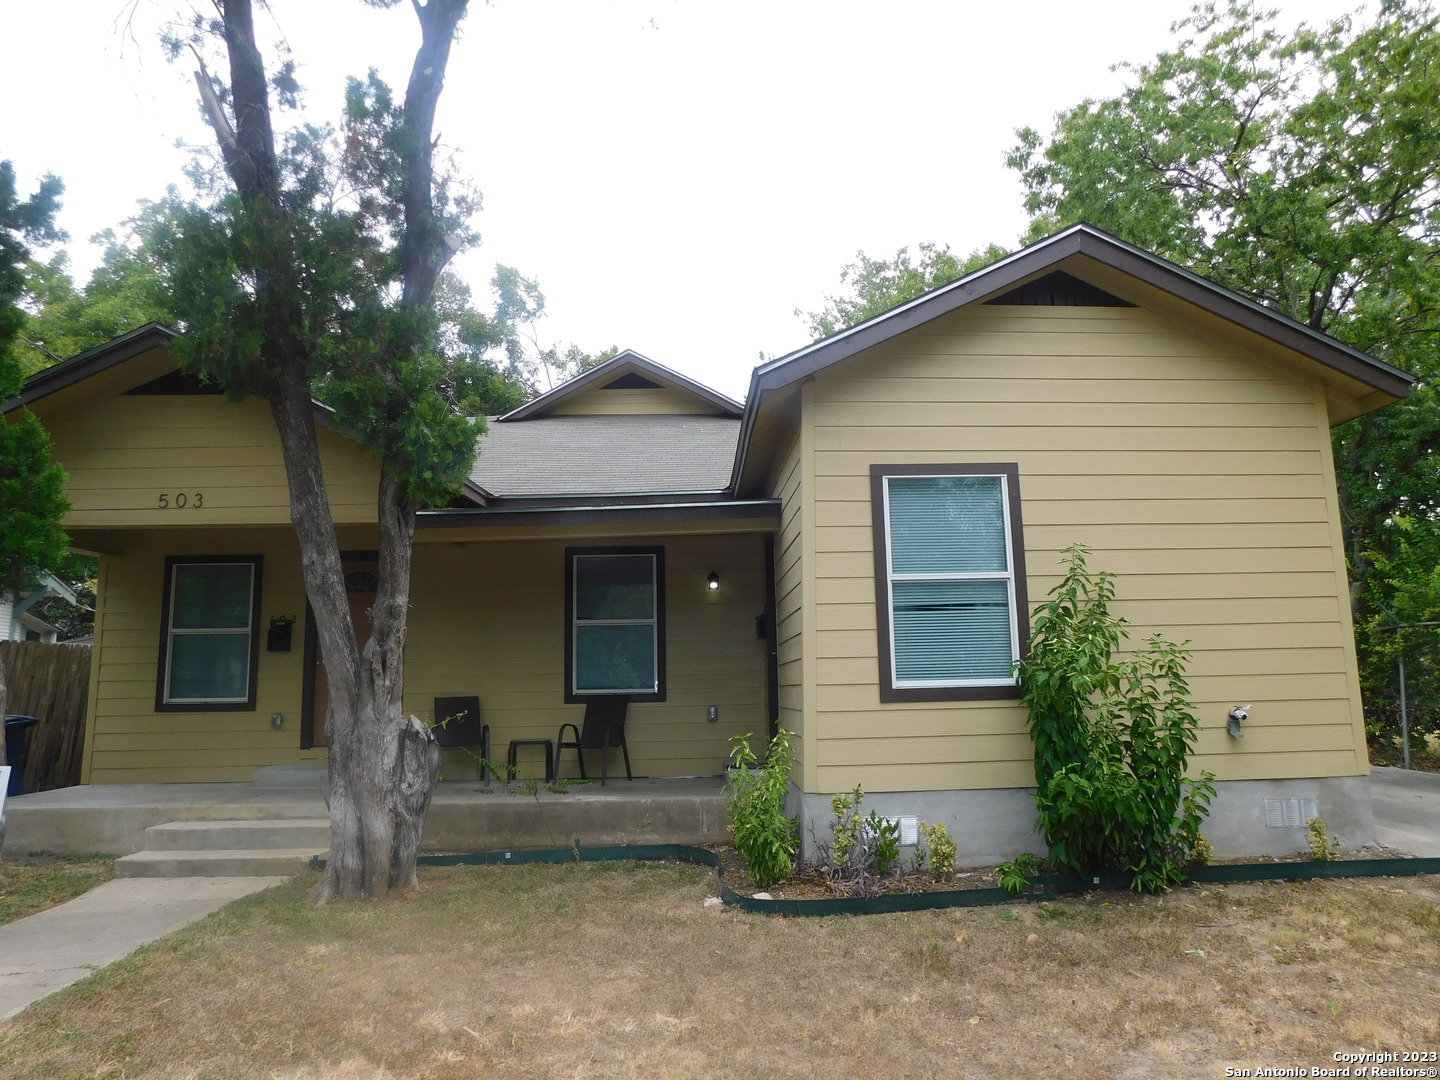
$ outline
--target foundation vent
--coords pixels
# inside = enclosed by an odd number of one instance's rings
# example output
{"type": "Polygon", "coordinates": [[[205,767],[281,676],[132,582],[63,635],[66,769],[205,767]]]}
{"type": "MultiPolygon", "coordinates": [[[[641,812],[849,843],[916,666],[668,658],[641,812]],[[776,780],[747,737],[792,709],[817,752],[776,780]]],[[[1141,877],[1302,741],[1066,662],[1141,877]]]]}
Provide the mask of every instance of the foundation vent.
{"type": "Polygon", "coordinates": [[[1270,828],[1289,828],[1302,827],[1311,819],[1319,816],[1318,799],[1310,798],[1297,799],[1293,798],[1286,799],[1266,798],[1264,801],[1266,826],[1270,828]]]}

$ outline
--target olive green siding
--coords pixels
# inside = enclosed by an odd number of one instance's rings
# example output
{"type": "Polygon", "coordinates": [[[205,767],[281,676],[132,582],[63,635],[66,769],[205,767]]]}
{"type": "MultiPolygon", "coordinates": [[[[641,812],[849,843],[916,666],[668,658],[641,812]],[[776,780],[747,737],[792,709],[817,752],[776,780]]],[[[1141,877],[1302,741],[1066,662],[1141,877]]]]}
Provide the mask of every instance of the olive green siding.
{"type": "Polygon", "coordinates": [[[1018,462],[1032,608],[1059,579],[1059,550],[1078,540],[1095,549],[1091,564],[1119,575],[1117,611],[1131,620],[1134,641],[1156,632],[1190,642],[1192,687],[1202,726],[1197,764],[1225,779],[1346,775],[1367,770],[1323,391],[1289,364],[1271,362],[1231,338],[1135,308],[974,307],[955,312],[819,373],[805,391],[798,440],[813,443],[813,485],[802,530],[814,548],[813,586],[796,616],[815,636],[805,653],[816,694],[804,701],[807,744],[816,748],[805,770],[804,790],[923,790],[1018,787],[1034,783],[1023,709],[1005,701],[880,704],[869,467],[881,463],[1018,462]],[[1242,702],[1256,705],[1243,740],[1224,734],[1227,709],[1242,702]]]}
{"type": "MultiPolygon", "coordinates": [[[[585,707],[564,701],[565,557],[566,547],[624,547],[625,540],[577,538],[475,545],[463,549],[430,544],[417,551],[414,598],[407,649],[407,706],[418,713],[431,708],[435,696],[477,694],[497,756],[513,738],[555,738],[561,723],[580,723],[585,707]]],[[[638,776],[715,775],[723,770],[731,735],[766,732],[764,642],[756,633],[756,618],[765,608],[763,535],[651,537],[639,543],[663,548],[666,579],[666,701],[632,703],[625,726],[632,762],[638,776]],[[709,573],[719,574],[720,589],[706,588],[709,573]],[[716,723],[706,719],[711,705],[719,709],[716,723]]],[[[446,776],[470,775],[464,758],[457,755],[446,776]]],[[[578,776],[572,751],[565,752],[563,775],[578,776]]],[[[617,753],[612,752],[610,769],[624,768],[617,753]]],[[[598,754],[592,754],[586,767],[598,768],[598,754]]]]}
{"type": "MultiPolygon", "coordinates": [[[[87,783],[249,780],[259,766],[325,758],[325,751],[299,749],[304,638],[298,627],[289,653],[259,652],[256,707],[253,711],[155,712],[165,556],[202,554],[263,556],[262,627],[271,615],[305,616],[297,547],[287,529],[233,529],[133,534],[135,550],[103,561],[85,776],[87,783]],[[274,713],[285,716],[282,729],[270,725],[274,713]]],[[[562,722],[580,722],[584,707],[564,703],[564,553],[566,546],[614,545],[616,540],[579,538],[469,545],[427,544],[417,548],[407,651],[406,710],[431,720],[434,696],[477,694],[499,758],[511,738],[555,737],[562,722]]],[[[764,607],[763,535],[677,535],[647,538],[643,543],[664,547],[666,575],[667,701],[632,705],[626,728],[636,775],[665,776],[719,773],[732,735],[765,731],[764,642],[757,637],[755,620],[764,607]],[[711,593],[705,583],[710,571],[720,574],[721,588],[711,593]],[[718,707],[718,722],[706,720],[709,705],[718,707]]],[[[453,751],[443,773],[451,779],[476,774],[472,762],[453,751]]],[[[578,775],[567,751],[565,774],[578,775]]],[[[624,768],[612,753],[611,771],[624,768]]]]}
{"type": "Polygon", "coordinates": [[[256,698],[254,711],[157,712],[155,708],[165,562],[168,555],[262,555],[261,633],[272,615],[304,616],[305,606],[297,546],[288,530],[269,528],[133,533],[123,557],[103,557],[92,660],[91,697],[82,780],[87,783],[250,780],[260,766],[324,758],[324,752],[299,750],[303,636],[297,631],[290,653],[268,653],[262,637],[258,660],[256,698]],[[270,722],[276,712],[285,717],[278,731],[270,722]]]}
{"type": "Polygon", "coordinates": [[[569,396],[544,411],[549,415],[647,414],[714,415],[722,413],[720,408],[683,389],[661,386],[654,388],[612,389],[597,386],[569,396]]]}
{"type": "MultiPolygon", "coordinates": [[[[234,403],[217,396],[158,396],[121,394],[85,409],[44,409],[42,415],[57,448],[57,457],[71,478],[66,491],[73,507],[65,522],[70,530],[148,525],[165,527],[289,523],[289,494],[280,447],[267,404],[257,398],[234,403]]],[[[337,523],[373,521],[378,469],[375,459],[354,443],[326,428],[318,433],[333,513],[337,523]]]]}
{"type": "Polygon", "coordinates": [[[782,500],[781,523],[775,546],[775,599],[776,607],[779,719],[782,726],[800,738],[792,740],[797,766],[802,772],[810,756],[807,752],[805,717],[806,702],[804,640],[804,597],[806,593],[803,574],[807,564],[803,557],[803,487],[804,459],[798,437],[779,461],[771,482],[776,497],[782,500]]]}

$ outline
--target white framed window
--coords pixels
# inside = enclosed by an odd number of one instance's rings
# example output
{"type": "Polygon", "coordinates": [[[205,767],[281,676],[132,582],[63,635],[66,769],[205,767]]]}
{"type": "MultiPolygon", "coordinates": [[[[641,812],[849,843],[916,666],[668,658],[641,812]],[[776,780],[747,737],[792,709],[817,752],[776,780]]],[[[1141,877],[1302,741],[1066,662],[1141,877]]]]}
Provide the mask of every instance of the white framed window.
{"type": "Polygon", "coordinates": [[[663,700],[665,692],[663,548],[627,548],[567,549],[566,606],[566,698],[573,702],[597,695],[627,695],[633,700],[663,700]]]}
{"type": "Polygon", "coordinates": [[[255,707],[260,591],[262,558],[258,556],[228,556],[220,557],[169,557],[166,563],[156,709],[198,711],[249,710],[255,707]]]}
{"type": "Polygon", "coordinates": [[[1017,465],[1007,463],[871,466],[881,701],[1011,698],[1019,695],[1013,668],[1029,635],[1017,465]]]}

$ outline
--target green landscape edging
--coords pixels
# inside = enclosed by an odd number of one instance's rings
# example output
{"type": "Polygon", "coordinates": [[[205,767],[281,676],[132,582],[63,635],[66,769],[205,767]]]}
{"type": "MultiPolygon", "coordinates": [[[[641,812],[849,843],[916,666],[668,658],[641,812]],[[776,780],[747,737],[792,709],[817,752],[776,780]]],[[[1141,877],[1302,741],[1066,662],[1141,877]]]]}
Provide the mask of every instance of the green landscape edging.
{"type": "MultiPolygon", "coordinates": [[[[1133,875],[1116,872],[1085,878],[1069,875],[1040,875],[1021,895],[996,888],[893,894],[872,897],[812,899],[759,899],[734,892],[723,880],[719,855],[707,849],[681,844],[656,844],[481,852],[419,856],[417,863],[428,866],[549,864],[624,860],[645,861],[672,860],[714,866],[723,903],[748,912],[803,917],[874,914],[1041,901],[1094,890],[1129,891],[1133,875]]],[[[1357,877],[1440,875],[1440,858],[1426,857],[1211,865],[1187,868],[1185,883],[1212,883],[1357,877]]],[[[322,869],[326,860],[317,856],[311,865],[322,869]]]]}

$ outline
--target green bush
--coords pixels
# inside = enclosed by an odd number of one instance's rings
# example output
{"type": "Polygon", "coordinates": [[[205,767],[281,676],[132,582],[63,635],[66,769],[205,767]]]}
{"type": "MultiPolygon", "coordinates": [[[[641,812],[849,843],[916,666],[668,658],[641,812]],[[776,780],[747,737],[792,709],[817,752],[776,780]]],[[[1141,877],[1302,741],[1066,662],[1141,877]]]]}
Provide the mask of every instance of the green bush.
{"type": "Polygon", "coordinates": [[[1088,571],[1083,544],[1065,549],[1068,562],[1065,578],[1035,612],[1028,656],[1016,665],[1033,742],[1040,829],[1049,846],[1049,860],[1086,875],[1103,870],[1131,870],[1136,890],[1159,891],[1181,881],[1182,867],[1194,858],[1200,827],[1214,793],[1212,773],[1187,781],[1184,772],[1200,726],[1191,708],[1185,673],[1187,650],[1155,634],[1134,656],[1117,660],[1114,655],[1127,638],[1126,621],[1108,611],[1114,596],[1114,575],[1088,571]]]}
{"type": "Polygon", "coordinates": [[[763,889],[789,877],[792,871],[799,838],[798,818],[786,817],[784,810],[789,788],[793,754],[790,744],[791,733],[780,727],[770,742],[766,762],[759,763],[749,744],[750,734],[732,737],[731,761],[733,766],[726,789],[726,805],[736,849],[747,862],[752,881],[763,889]]]}
{"type": "Polygon", "coordinates": [[[954,872],[958,856],[958,847],[944,822],[929,823],[919,822],[918,829],[924,843],[916,853],[917,868],[922,868],[927,861],[932,872],[938,875],[947,876],[954,872]]]}

